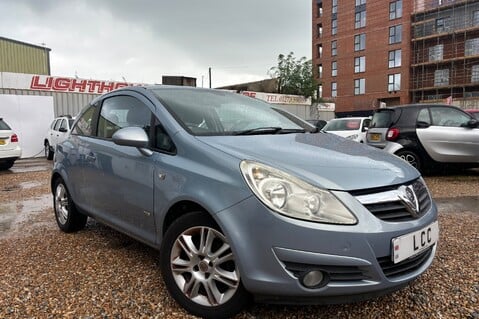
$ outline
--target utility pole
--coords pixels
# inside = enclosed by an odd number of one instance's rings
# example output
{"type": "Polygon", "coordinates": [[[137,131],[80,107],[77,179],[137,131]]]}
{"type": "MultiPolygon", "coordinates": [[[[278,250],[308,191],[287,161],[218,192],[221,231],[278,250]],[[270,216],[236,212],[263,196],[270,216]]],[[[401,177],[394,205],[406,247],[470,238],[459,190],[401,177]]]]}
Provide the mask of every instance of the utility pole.
{"type": "Polygon", "coordinates": [[[211,75],[211,67],[209,67],[209,88],[213,87],[212,86],[211,75]]]}

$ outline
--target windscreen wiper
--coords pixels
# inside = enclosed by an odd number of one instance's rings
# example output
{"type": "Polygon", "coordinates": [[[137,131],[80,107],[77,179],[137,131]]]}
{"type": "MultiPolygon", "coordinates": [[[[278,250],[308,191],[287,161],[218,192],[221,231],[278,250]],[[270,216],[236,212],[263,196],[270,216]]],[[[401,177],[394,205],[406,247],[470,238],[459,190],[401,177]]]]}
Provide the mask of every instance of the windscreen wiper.
{"type": "Polygon", "coordinates": [[[240,131],[234,133],[234,135],[243,135],[270,134],[275,134],[283,129],[280,127],[259,127],[257,128],[256,128],[240,131]]]}
{"type": "Polygon", "coordinates": [[[272,134],[282,134],[299,133],[303,133],[306,131],[303,129],[284,129],[280,127],[257,127],[259,128],[250,129],[242,131],[236,132],[235,135],[241,135],[272,134]]]}

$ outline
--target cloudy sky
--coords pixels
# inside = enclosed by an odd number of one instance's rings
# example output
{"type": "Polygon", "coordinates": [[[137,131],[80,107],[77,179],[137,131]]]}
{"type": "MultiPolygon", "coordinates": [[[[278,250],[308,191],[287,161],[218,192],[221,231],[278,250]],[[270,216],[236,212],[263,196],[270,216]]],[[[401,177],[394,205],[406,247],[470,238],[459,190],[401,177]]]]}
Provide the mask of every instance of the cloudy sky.
{"type": "Polygon", "coordinates": [[[198,86],[208,86],[208,68],[212,67],[212,86],[215,87],[269,78],[267,70],[276,65],[278,54],[293,52],[295,56],[311,58],[311,0],[305,0],[126,0],[0,0],[0,36],[39,45],[43,43],[51,50],[51,65],[52,75],[120,81],[148,83],[161,83],[161,75],[178,75],[196,77],[198,86]]]}

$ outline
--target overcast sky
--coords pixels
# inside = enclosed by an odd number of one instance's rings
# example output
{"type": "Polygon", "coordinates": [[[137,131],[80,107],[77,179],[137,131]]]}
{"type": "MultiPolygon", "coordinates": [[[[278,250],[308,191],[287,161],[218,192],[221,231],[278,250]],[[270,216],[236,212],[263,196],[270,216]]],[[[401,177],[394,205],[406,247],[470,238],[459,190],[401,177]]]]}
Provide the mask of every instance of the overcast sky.
{"type": "Polygon", "coordinates": [[[148,83],[161,83],[162,75],[179,75],[197,78],[197,86],[208,86],[208,68],[212,67],[212,86],[216,87],[270,78],[267,71],[277,63],[277,56],[281,53],[286,54],[292,51],[297,58],[304,56],[311,59],[311,0],[305,0],[130,0],[74,0],[68,1],[46,0],[0,0],[0,36],[38,45],[44,44],[51,49],[51,75],[109,80],[148,83]]]}

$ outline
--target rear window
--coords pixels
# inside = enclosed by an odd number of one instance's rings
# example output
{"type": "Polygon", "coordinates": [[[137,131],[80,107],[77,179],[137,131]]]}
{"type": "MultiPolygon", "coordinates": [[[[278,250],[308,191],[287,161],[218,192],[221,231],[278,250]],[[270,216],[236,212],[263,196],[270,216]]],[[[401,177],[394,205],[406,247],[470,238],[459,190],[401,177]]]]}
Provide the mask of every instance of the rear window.
{"type": "Polygon", "coordinates": [[[385,111],[381,111],[375,112],[371,121],[370,127],[375,128],[373,127],[383,128],[387,128],[391,125],[392,121],[392,116],[394,112],[395,111],[389,110],[390,111],[383,110],[385,111]]]}
{"type": "Polygon", "coordinates": [[[361,120],[359,119],[346,119],[342,120],[332,120],[322,129],[325,131],[342,131],[353,130],[357,130],[360,128],[361,120]]]}
{"type": "Polygon", "coordinates": [[[0,130],[11,130],[11,128],[2,120],[4,119],[0,119],[0,130]]]}

